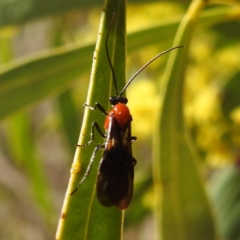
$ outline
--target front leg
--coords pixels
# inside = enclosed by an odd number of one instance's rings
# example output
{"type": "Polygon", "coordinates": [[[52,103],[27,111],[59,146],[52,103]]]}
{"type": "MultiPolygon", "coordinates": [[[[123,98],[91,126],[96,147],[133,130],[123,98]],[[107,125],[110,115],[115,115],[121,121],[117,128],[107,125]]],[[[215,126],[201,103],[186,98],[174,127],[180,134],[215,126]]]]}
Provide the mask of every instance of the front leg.
{"type": "Polygon", "coordinates": [[[94,110],[98,109],[104,114],[107,116],[108,114],[102,105],[97,102],[93,105],[95,106],[93,107],[85,103],[84,106],[88,107],[89,109],[94,110]]]}

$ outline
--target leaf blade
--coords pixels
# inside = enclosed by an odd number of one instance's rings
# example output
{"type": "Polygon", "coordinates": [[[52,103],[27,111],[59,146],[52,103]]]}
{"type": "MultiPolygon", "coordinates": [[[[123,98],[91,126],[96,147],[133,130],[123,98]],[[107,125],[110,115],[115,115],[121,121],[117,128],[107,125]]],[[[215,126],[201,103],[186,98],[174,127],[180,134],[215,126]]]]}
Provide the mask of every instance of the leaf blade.
{"type": "MultiPolygon", "coordinates": [[[[30,107],[48,97],[57,95],[69,89],[79,79],[81,75],[86,73],[91,65],[94,48],[94,44],[90,44],[86,46],[63,47],[54,49],[45,54],[40,54],[32,58],[14,63],[0,69],[0,120],[4,119],[14,113],[30,107]]],[[[180,20],[181,19],[170,20],[163,24],[161,23],[158,25],[129,34],[128,39],[128,52],[132,52],[140,48],[154,43],[155,45],[159,35],[162,39],[167,39],[175,33],[180,20]]],[[[203,23],[215,21],[221,21],[225,19],[232,19],[235,15],[232,9],[220,8],[213,11],[205,11],[202,17],[202,21],[203,23]]]]}
{"type": "Polygon", "coordinates": [[[161,196],[159,196],[156,211],[156,215],[158,219],[157,225],[159,230],[158,234],[165,240],[169,240],[173,239],[180,240],[189,240],[194,239],[199,240],[206,239],[210,240],[217,239],[217,235],[213,219],[212,211],[207,198],[197,164],[197,156],[189,137],[184,123],[183,106],[183,81],[185,72],[189,45],[198,16],[205,4],[200,1],[194,1],[190,7],[178,30],[174,44],[175,46],[184,45],[185,49],[172,52],[169,59],[164,78],[163,99],[158,131],[160,137],[156,141],[156,158],[154,171],[156,191],[159,191],[159,186],[162,187],[161,196]]]}
{"type": "MultiPolygon", "coordinates": [[[[93,146],[85,149],[77,148],[72,167],[72,175],[70,179],[69,186],[66,195],[62,212],[65,217],[60,219],[57,234],[57,239],[68,239],[71,235],[70,239],[122,239],[123,216],[124,214],[114,207],[110,208],[106,208],[100,205],[95,195],[95,185],[97,169],[97,164],[92,166],[91,173],[83,184],[73,196],[68,196],[70,194],[84,174],[88,161],[91,157],[91,150],[93,146]],[[77,211],[82,214],[76,214],[77,211]]],[[[94,60],[89,89],[87,103],[93,106],[96,99],[104,107],[108,105],[108,100],[107,96],[111,94],[111,88],[112,84],[110,80],[111,73],[108,62],[106,58],[106,48],[105,50],[106,35],[113,12],[117,15],[113,28],[114,28],[108,43],[110,53],[113,53],[113,64],[121,67],[116,69],[116,75],[118,79],[118,83],[124,84],[125,77],[125,44],[120,44],[119,37],[121,42],[125,42],[125,1],[120,0],[115,2],[111,1],[106,1],[105,11],[102,15],[99,32],[100,32],[94,56],[94,60]]],[[[84,133],[90,133],[91,125],[93,121],[103,122],[103,116],[98,112],[94,112],[86,108],[79,142],[79,144],[89,141],[89,135],[84,133]]],[[[99,142],[100,138],[97,136],[94,142],[99,142]]],[[[94,161],[99,161],[99,153],[94,161]]]]}

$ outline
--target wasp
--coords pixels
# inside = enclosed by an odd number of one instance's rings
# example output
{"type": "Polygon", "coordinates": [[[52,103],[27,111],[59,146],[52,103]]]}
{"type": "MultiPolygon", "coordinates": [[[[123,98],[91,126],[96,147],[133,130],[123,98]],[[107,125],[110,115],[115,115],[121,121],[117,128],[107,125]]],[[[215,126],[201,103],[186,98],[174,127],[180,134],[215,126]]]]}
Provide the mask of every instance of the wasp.
{"type": "Polygon", "coordinates": [[[181,48],[182,46],[173,47],[157,55],[149,61],[133,75],[120,92],[118,92],[117,86],[117,82],[112,64],[110,59],[108,47],[108,38],[110,30],[109,26],[106,38],[106,51],[107,57],[111,70],[113,78],[113,82],[115,87],[116,95],[109,98],[109,100],[112,107],[108,113],[97,101],[93,107],[87,104],[83,104],[91,110],[99,110],[106,115],[104,126],[104,133],[97,122],[92,122],[91,139],[88,143],[81,145],[77,145],[80,147],[85,147],[92,143],[94,139],[94,128],[105,139],[105,143],[97,145],[94,149],[91,159],[84,176],[75,189],[71,193],[72,196],[87,177],[89,173],[97,152],[100,149],[104,149],[102,158],[99,164],[96,186],[96,194],[100,204],[106,207],[115,206],[120,210],[125,210],[129,205],[131,201],[133,193],[134,168],[137,162],[135,158],[132,155],[132,143],[137,140],[137,137],[131,135],[131,123],[133,119],[127,106],[128,100],[123,94],[127,88],[137,75],[156,59],[164,54],[177,48],[181,48]]]}

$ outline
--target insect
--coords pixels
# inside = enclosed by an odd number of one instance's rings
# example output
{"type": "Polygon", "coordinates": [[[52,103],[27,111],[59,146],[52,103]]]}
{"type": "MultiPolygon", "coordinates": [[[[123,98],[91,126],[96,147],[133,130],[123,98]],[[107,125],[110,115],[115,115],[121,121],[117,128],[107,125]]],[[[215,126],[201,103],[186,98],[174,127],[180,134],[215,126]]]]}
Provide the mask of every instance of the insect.
{"type": "Polygon", "coordinates": [[[87,177],[89,173],[97,152],[100,149],[104,149],[103,156],[99,164],[96,188],[97,197],[101,205],[108,207],[115,205],[120,210],[125,210],[129,205],[131,201],[133,193],[134,167],[137,163],[136,159],[132,156],[132,143],[138,138],[131,135],[131,127],[132,117],[127,106],[128,99],[122,95],[130,84],[140,72],[156,59],[166,53],[182,46],[174,47],[167,50],[157,55],[136,72],[126,84],[120,92],[118,92],[117,83],[112,63],[109,56],[108,43],[108,38],[110,30],[109,26],[106,38],[106,45],[105,43],[107,58],[111,69],[116,95],[109,98],[109,100],[112,107],[108,113],[97,101],[93,107],[87,104],[83,104],[91,110],[99,110],[106,115],[104,126],[105,134],[101,129],[97,122],[92,122],[91,134],[91,138],[89,142],[82,145],[77,145],[80,147],[85,147],[92,143],[94,139],[94,129],[105,139],[105,143],[97,145],[94,149],[91,159],[84,176],[75,189],[71,193],[72,196],[87,177]]]}

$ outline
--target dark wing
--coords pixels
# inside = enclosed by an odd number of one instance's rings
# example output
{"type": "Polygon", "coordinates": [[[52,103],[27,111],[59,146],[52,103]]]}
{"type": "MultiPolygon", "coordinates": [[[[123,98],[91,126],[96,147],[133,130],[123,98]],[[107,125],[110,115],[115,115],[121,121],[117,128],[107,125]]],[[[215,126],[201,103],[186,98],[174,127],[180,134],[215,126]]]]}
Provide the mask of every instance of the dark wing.
{"type": "Polygon", "coordinates": [[[107,140],[103,157],[100,163],[97,182],[97,196],[100,203],[105,206],[110,206],[114,205],[121,210],[125,210],[131,202],[133,191],[134,165],[136,164],[136,160],[132,157],[131,136],[131,127],[130,123],[125,129],[121,129],[116,121],[113,117],[108,132],[107,140]]]}

